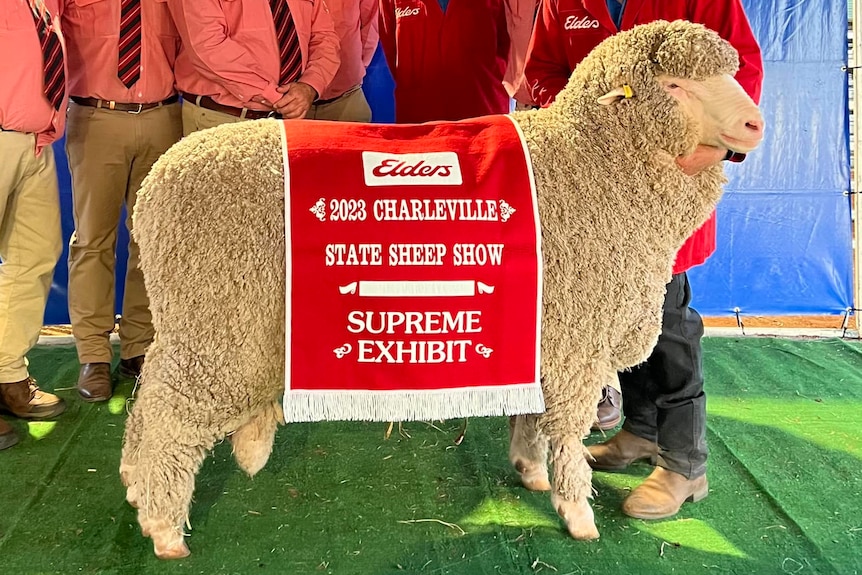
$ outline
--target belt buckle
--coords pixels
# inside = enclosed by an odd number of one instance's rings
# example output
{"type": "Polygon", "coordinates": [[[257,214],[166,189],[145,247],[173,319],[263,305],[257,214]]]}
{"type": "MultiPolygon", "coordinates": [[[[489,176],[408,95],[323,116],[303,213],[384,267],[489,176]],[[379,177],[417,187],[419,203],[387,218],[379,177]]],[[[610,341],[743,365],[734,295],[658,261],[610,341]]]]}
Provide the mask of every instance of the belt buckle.
{"type": "Polygon", "coordinates": [[[268,112],[266,116],[263,117],[265,118],[279,118],[280,114],[274,110],[268,112]]]}
{"type": "Polygon", "coordinates": [[[140,114],[143,110],[143,103],[139,103],[136,110],[128,110],[128,113],[138,115],[136,114],[140,114]]]}

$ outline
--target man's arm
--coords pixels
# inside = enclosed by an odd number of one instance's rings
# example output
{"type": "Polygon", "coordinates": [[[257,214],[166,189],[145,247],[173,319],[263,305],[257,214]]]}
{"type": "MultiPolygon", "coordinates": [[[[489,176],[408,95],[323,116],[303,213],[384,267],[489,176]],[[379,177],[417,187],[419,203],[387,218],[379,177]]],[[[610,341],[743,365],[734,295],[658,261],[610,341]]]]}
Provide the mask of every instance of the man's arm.
{"type": "Polygon", "coordinates": [[[508,64],[503,83],[509,95],[520,102],[528,104],[532,99],[524,81],[524,68],[526,56],[534,21],[537,0],[506,0],[506,11],[507,27],[510,43],[508,64]]]}
{"type": "Polygon", "coordinates": [[[298,81],[309,85],[316,91],[318,96],[322,93],[332,80],[337,72],[340,65],[340,42],[331,16],[323,0],[315,0],[312,4],[312,14],[307,63],[298,81]]]}
{"type": "Polygon", "coordinates": [[[264,99],[272,103],[282,97],[276,90],[277,84],[267,80],[256,59],[243,47],[228,37],[226,21],[219,0],[168,0],[168,6],[175,21],[185,21],[188,38],[186,48],[192,51],[207,68],[200,70],[201,73],[225,88],[239,100],[245,102],[264,99]]]}
{"type": "Polygon", "coordinates": [[[559,20],[558,5],[557,0],[541,0],[541,7],[532,34],[526,58],[525,73],[526,85],[534,102],[539,105],[545,106],[551,103],[568,82],[571,72],[569,68],[559,20]]]}
{"type": "Polygon", "coordinates": [[[364,67],[368,67],[376,51],[379,40],[378,20],[379,8],[378,0],[360,0],[360,33],[362,45],[362,59],[364,67]]]}

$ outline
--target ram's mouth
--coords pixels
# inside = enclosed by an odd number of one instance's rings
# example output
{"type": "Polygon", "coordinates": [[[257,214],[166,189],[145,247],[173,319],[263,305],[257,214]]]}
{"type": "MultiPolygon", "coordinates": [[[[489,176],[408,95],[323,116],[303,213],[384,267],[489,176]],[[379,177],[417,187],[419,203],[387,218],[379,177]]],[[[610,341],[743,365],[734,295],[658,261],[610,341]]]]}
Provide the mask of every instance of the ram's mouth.
{"type": "Polygon", "coordinates": [[[735,152],[746,153],[751,151],[758,147],[762,140],[762,135],[754,138],[738,138],[730,136],[726,134],[720,134],[719,138],[724,145],[729,149],[735,152]]]}

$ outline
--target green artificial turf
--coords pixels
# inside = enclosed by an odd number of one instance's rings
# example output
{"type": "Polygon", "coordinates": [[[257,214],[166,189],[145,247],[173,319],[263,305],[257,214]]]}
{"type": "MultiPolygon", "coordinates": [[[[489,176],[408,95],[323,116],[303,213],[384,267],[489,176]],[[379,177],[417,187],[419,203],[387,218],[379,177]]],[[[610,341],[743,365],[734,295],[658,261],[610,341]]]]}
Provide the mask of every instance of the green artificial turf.
{"type": "Polygon", "coordinates": [[[55,423],[27,424],[7,418],[25,436],[19,445],[0,453],[0,575],[48,573],[73,574],[250,574],[568,574],[859,574],[862,568],[862,343],[714,338],[705,341],[708,402],[710,496],[698,504],[687,504],[674,519],[650,523],[625,517],[618,509],[623,498],[651,469],[641,464],[624,474],[596,473],[594,507],[601,540],[584,543],[568,538],[546,495],[524,491],[507,461],[507,424],[504,418],[470,419],[463,443],[454,445],[464,422],[406,423],[385,439],[387,424],[339,422],[293,425],[280,429],[270,463],[252,480],[236,468],[227,443],[218,446],[200,470],[191,517],[190,558],[174,562],[158,561],[140,532],[117,475],[126,403],[133,383],[123,381],[111,403],[92,405],[79,401],[73,388],[78,368],[73,347],[38,347],[30,356],[32,372],[46,389],[58,389],[70,407],[55,423]]]}

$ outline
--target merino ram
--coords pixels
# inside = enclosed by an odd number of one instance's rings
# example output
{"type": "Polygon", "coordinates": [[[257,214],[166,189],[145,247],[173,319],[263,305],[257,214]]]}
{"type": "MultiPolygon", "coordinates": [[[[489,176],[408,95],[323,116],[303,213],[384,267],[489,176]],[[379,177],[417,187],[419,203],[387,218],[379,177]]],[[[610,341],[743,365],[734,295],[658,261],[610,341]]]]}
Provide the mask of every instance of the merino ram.
{"type": "MultiPolygon", "coordinates": [[[[550,488],[546,468],[548,437],[553,468],[552,502],[574,539],[598,538],[590,503],[591,472],[581,440],[589,432],[602,386],[617,371],[637,364],[647,358],[660,332],[662,300],[676,251],[717,205],[725,179],[720,165],[689,177],[674,162],[702,144],[748,152],[763,137],[760,111],[732,78],[739,66],[736,51],[718,35],[697,24],[657,22],[623,32],[603,42],[579,65],[555,103],[546,109],[512,114],[523,132],[533,162],[542,232],[544,269],[541,353],[542,386],[547,412],[516,428],[509,455],[529,489],[550,488]]],[[[188,555],[182,529],[189,512],[196,474],[208,450],[229,434],[239,466],[253,475],[267,462],[280,416],[284,380],[285,286],[283,166],[279,124],[275,121],[256,121],[223,126],[186,137],[160,159],[143,185],[136,211],[135,229],[157,334],[148,354],[136,403],[127,423],[120,470],[129,502],[138,507],[142,532],[153,539],[156,555],[166,559],[188,555]]]]}

